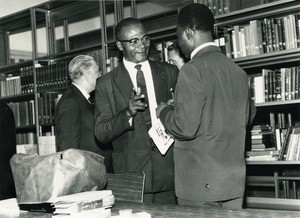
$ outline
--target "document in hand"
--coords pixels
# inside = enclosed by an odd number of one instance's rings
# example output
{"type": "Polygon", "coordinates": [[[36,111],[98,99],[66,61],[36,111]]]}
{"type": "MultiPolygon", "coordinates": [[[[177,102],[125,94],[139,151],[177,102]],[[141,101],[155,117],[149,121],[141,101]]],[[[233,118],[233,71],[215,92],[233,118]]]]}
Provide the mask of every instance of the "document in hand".
{"type": "Polygon", "coordinates": [[[54,214],[72,214],[79,213],[85,211],[101,208],[108,208],[114,205],[115,200],[114,195],[113,195],[111,190],[103,190],[101,191],[90,191],[73,194],[64,196],[57,197],[55,202],[52,203],[54,208],[54,214]]]}
{"type": "Polygon", "coordinates": [[[152,122],[152,126],[148,132],[148,133],[154,142],[158,149],[162,155],[165,155],[170,146],[173,144],[174,140],[171,135],[167,134],[163,125],[159,119],[158,119],[154,122],[152,122]]]}

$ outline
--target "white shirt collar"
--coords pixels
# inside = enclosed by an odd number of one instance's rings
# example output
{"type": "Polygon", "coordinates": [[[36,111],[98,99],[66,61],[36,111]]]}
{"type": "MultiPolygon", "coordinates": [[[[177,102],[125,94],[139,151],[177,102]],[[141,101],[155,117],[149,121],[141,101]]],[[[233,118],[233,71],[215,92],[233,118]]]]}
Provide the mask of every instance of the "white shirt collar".
{"type": "Polygon", "coordinates": [[[136,89],[137,87],[137,83],[136,79],[137,69],[135,69],[135,65],[137,64],[141,64],[142,66],[142,68],[141,68],[144,73],[145,80],[147,89],[147,93],[149,102],[149,107],[152,123],[153,123],[153,125],[157,118],[156,119],[156,114],[155,109],[157,108],[157,104],[154,86],[152,74],[150,65],[148,60],[138,63],[133,63],[128,61],[123,58],[123,62],[128,72],[133,84],[136,89]]]}
{"type": "Polygon", "coordinates": [[[84,97],[88,100],[90,96],[90,94],[86,92],[86,91],[76,84],[72,82],[72,84],[78,88],[80,92],[84,95],[84,97]]]}
{"type": "Polygon", "coordinates": [[[199,46],[195,49],[192,51],[191,56],[191,60],[197,52],[204,48],[208,46],[218,46],[213,42],[208,42],[206,43],[205,43],[199,46]]]}
{"type": "Polygon", "coordinates": [[[136,77],[137,69],[134,67],[138,64],[141,64],[142,66],[142,70],[143,70],[145,78],[148,76],[146,74],[151,74],[150,64],[149,64],[148,60],[144,61],[145,62],[136,63],[130,62],[126,60],[123,57],[123,61],[124,65],[128,72],[133,84],[136,89],[137,87],[136,77]]]}
{"type": "Polygon", "coordinates": [[[147,65],[149,65],[148,60],[144,61],[145,62],[135,63],[127,61],[124,57],[123,59],[123,62],[127,70],[128,69],[135,69],[136,71],[135,67],[137,64],[141,64],[142,66],[142,68],[147,65]]]}

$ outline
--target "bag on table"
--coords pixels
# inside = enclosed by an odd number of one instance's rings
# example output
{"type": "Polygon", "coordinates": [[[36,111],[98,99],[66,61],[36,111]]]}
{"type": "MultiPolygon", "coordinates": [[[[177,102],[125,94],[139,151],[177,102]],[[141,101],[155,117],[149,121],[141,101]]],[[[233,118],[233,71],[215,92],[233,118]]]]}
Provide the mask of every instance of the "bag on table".
{"type": "Polygon", "coordinates": [[[67,195],[86,191],[101,190],[105,187],[107,181],[106,178],[106,171],[104,163],[104,157],[98,154],[92,152],[76,149],[69,149],[49,155],[42,156],[22,154],[15,154],[10,161],[14,179],[18,204],[26,204],[48,202],[59,196],[67,195]]]}

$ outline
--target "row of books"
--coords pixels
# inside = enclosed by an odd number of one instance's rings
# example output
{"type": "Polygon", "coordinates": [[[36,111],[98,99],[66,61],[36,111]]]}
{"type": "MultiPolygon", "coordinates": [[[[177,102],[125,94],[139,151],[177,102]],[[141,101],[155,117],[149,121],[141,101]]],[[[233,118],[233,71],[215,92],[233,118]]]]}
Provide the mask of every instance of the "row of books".
{"type": "Polygon", "coordinates": [[[51,154],[56,152],[56,139],[54,133],[54,129],[51,131],[46,131],[42,133],[40,130],[40,132],[37,140],[37,134],[34,132],[25,132],[17,133],[16,136],[16,143],[17,153],[32,154],[46,155],[51,154]]]}
{"type": "MultiPolygon", "coordinates": [[[[283,180],[282,183],[282,188],[281,193],[280,193],[282,198],[291,199],[298,199],[298,196],[300,196],[299,189],[297,183],[298,183],[295,179],[294,181],[288,180],[283,180]]],[[[283,176],[292,177],[299,177],[299,171],[297,172],[292,172],[291,170],[289,171],[285,171],[283,176]]]]}
{"type": "Polygon", "coordinates": [[[293,126],[295,122],[293,118],[294,114],[293,114],[290,112],[271,112],[269,113],[270,125],[274,133],[278,129],[286,129],[289,127],[293,126]]]}
{"type": "Polygon", "coordinates": [[[290,129],[293,129],[292,124],[292,119],[290,113],[285,114],[281,112],[277,114],[271,113],[270,116],[270,121],[271,121],[270,125],[267,124],[255,125],[251,131],[251,135],[252,145],[251,151],[246,151],[246,159],[249,160],[285,160],[287,155],[288,147],[288,141],[290,137],[290,129]],[[274,118],[277,117],[277,119],[274,118]]]}
{"type": "Polygon", "coordinates": [[[88,55],[94,58],[94,59],[98,65],[100,69],[101,69],[103,61],[103,57],[102,52],[101,50],[94,50],[96,51],[92,51],[87,54],[88,55]]]}
{"type": "Polygon", "coordinates": [[[251,140],[252,150],[259,150],[267,148],[272,147],[274,146],[273,135],[273,133],[271,127],[268,125],[255,125],[251,131],[251,140]]]}
{"type": "Polygon", "coordinates": [[[297,67],[282,68],[274,70],[266,69],[262,69],[262,74],[250,75],[249,80],[249,84],[251,92],[251,98],[255,103],[259,103],[275,101],[289,100],[300,99],[300,83],[299,66],[295,66],[297,67]]]}
{"type": "Polygon", "coordinates": [[[300,161],[300,127],[289,127],[287,131],[287,138],[286,142],[282,145],[282,150],[284,151],[283,160],[290,161],[300,161]]]}
{"type": "Polygon", "coordinates": [[[253,146],[251,151],[247,151],[246,154],[246,160],[251,161],[260,160],[267,161],[265,160],[270,160],[277,161],[275,160],[290,161],[300,161],[300,127],[294,127],[296,126],[292,127],[288,127],[288,129],[276,129],[276,144],[270,147],[266,145],[258,148],[256,148],[255,144],[251,145],[253,146]]]}
{"type": "Polygon", "coordinates": [[[21,94],[22,93],[21,88],[21,77],[19,76],[15,76],[11,74],[5,75],[6,74],[2,74],[0,77],[0,97],[10,96],[15,95],[21,94]]]}
{"type": "Polygon", "coordinates": [[[20,71],[21,88],[21,93],[33,93],[34,91],[34,75],[33,71],[34,67],[32,66],[28,66],[20,69],[21,73],[20,71]]]}
{"type": "Polygon", "coordinates": [[[250,161],[263,160],[278,160],[278,158],[279,150],[276,150],[274,136],[271,126],[267,124],[264,124],[260,125],[254,125],[251,131],[251,149],[250,151],[246,151],[246,160],[250,161]]]}
{"type": "MultiPolygon", "coordinates": [[[[54,119],[55,107],[61,95],[61,94],[54,92],[47,92],[45,93],[41,93],[37,103],[38,105],[38,114],[39,124],[44,124],[53,123],[54,119]]],[[[15,121],[15,123],[17,127],[22,126],[35,125],[36,123],[35,112],[34,100],[27,100],[29,101],[15,102],[11,102],[8,104],[12,110],[14,115],[15,121]]]]}
{"type": "Polygon", "coordinates": [[[68,62],[66,61],[60,61],[58,62],[53,64],[42,66],[36,68],[36,81],[37,91],[49,90],[56,89],[62,89],[67,88],[70,82],[69,83],[68,72],[68,62]]]}
{"type": "Polygon", "coordinates": [[[34,132],[30,132],[17,132],[16,135],[16,151],[17,153],[32,154],[37,154],[37,134],[34,132]]]}
{"type": "Polygon", "coordinates": [[[275,147],[270,147],[272,148],[268,148],[260,150],[256,150],[246,151],[246,160],[249,161],[275,161],[279,160],[279,157],[280,151],[275,149],[275,147]]]}
{"type": "Polygon", "coordinates": [[[260,54],[265,53],[269,53],[283,50],[299,48],[300,46],[300,14],[292,14],[287,16],[278,18],[265,18],[262,20],[252,20],[246,25],[235,25],[231,28],[220,31],[221,37],[224,42],[224,48],[226,56],[230,58],[237,58],[260,54]]]}
{"type": "Polygon", "coordinates": [[[16,143],[17,145],[26,144],[37,144],[36,132],[32,132],[28,131],[30,132],[17,132],[16,135],[16,143]]]}
{"type": "Polygon", "coordinates": [[[210,9],[214,15],[219,15],[231,12],[237,10],[239,10],[241,7],[241,0],[198,0],[195,2],[207,5],[210,9]]]}
{"type": "MultiPolygon", "coordinates": [[[[61,61],[54,64],[43,66],[39,65],[36,69],[36,83],[37,91],[49,90],[54,89],[62,89],[67,88],[69,84],[68,71],[68,62],[65,61],[61,61]]],[[[20,72],[15,72],[15,75],[10,74],[6,75],[2,75],[0,78],[0,97],[11,96],[20,94],[25,93],[34,93],[34,68],[35,67],[31,66],[20,68],[20,72]]]]}
{"type": "Polygon", "coordinates": [[[10,108],[11,108],[14,115],[15,121],[15,123],[17,127],[22,126],[33,125],[36,123],[35,118],[35,113],[34,100],[27,100],[29,101],[15,102],[11,102],[8,104],[10,108]]]}
{"type": "Polygon", "coordinates": [[[59,99],[62,95],[62,94],[55,92],[47,92],[43,93],[40,93],[37,103],[38,105],[38,118],[39,124],[49,124],[54,123],[54,121],[55,107],[59,99]]]}
{"type": "Polygon", "coordinates": [[[106,72],[109,72],[113,69],[119,65],[119,58],[117,57],[111,57],[107,59],[106,62],[106,72]]]}

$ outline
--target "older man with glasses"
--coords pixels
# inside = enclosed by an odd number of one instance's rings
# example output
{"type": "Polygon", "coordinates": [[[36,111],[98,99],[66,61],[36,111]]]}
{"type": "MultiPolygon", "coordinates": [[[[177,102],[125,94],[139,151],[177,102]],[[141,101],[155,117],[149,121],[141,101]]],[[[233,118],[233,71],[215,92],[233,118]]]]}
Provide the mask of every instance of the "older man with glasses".
{"type": "Polygon", "coordinates": [[[166,102],[172,98],[172,94],[170,90],[175,88],[178,73],[178,69],[174,66],[167,63],[152,61],[148,60],[150,44],[150,39],[143,24],[139,20],[132,18],[126,18],[119,23],[116,27],[117,48],[122,52],[124,57],[121,64],[110,72],[97,79],[95,95],[95,134],[98,140],[104,143],[113,143],[113,165],[115,173],[122,173],[138,171],[142,171],[146,174],[144,196],[144,202],[154,202],[175,203],[174,182],[173,148],[172,147],[162,156],[156,145],[150,137],[148,132],[156,120],[155,108],[160,101],[166,102]]]}

